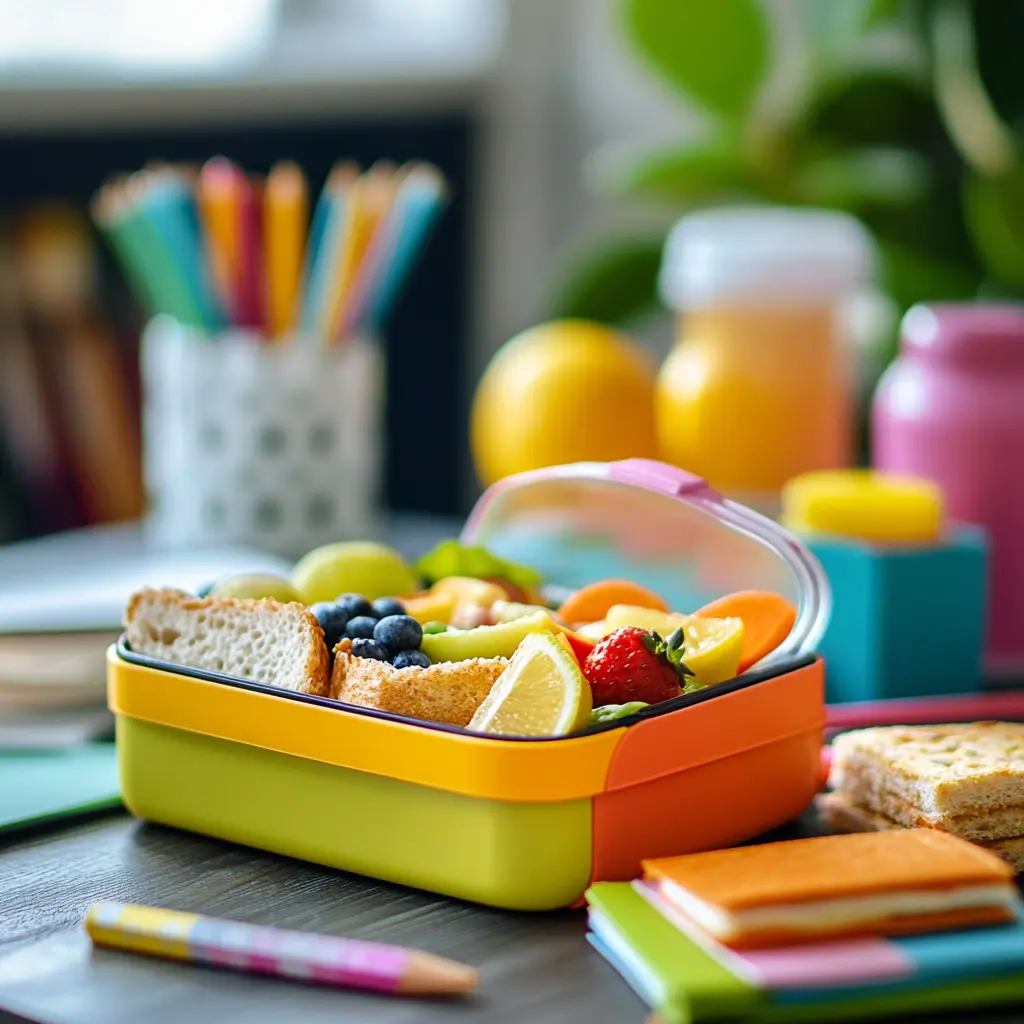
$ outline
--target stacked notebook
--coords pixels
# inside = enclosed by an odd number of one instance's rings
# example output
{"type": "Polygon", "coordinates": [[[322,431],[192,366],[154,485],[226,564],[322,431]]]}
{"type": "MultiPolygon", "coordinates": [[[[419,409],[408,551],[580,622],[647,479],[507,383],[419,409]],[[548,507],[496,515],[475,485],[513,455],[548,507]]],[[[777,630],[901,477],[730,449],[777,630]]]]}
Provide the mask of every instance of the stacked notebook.
{"type": "Polygon", "coordinates": [[[723,1020],[784,1021],[873,1018],[1024,1001],[1024,913],[1010,867],[993,854],[953,836],[924,828],[898,832],[820,837],[646,862],[644,879],[631,883],[598,883],[588,891],[590,941],[665,1024],[723,1020]]]}
{"type": "Polygon", "coordinates": [[[106,650],[118,638],[123,610],[132,592],[145,585],[169,585],[192,591],[209,581],[238,572],[289,573],[290,565],[273,556],[243,548],[223,548],[183,552],[159,551],[148,544],[142,528],[128,522],[76,530],[0,548],[0,751],[65,749],[110,733],[113,721],[106,709],[106,650]]]}

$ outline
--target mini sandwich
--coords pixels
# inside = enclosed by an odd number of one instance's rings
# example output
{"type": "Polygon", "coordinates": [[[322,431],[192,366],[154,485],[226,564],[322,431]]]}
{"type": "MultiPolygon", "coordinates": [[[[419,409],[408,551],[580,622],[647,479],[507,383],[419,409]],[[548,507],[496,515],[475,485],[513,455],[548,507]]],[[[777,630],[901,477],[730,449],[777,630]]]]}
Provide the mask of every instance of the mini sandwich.
{"type": "Polygon", "coordinates": [[[1019,901],[1011,869],[997,856],[948,834],[926,828],[862,834],[829,836],[714,851],[645,862],[645,878],[692,923],[726,947],[749,949],[856,936],[909,934],[1014,921],[1019,901]]]}
{"type": "Polygon", "coordinates": [[[831,830],[870,831],[923,827],[947,832],[971,841],[1003,857],[1018,872],[1024,870],[1024,724],[989,722],[960,725],[870,728],[842,734],[834,740],[829,783],[832,792],[819,797],[818,806],[824,822],[831,830]]]}
{"type": "Polygon", "coordinates": [[[344,639],[336,646],[329,695],[336,700],[401,716],[462,727],[467,725],[509,662],[504,658],[480,658],[434,664],[426,668],[412,667],[398,669],[382,661],[351,656],[351,641],[344,639]]]}

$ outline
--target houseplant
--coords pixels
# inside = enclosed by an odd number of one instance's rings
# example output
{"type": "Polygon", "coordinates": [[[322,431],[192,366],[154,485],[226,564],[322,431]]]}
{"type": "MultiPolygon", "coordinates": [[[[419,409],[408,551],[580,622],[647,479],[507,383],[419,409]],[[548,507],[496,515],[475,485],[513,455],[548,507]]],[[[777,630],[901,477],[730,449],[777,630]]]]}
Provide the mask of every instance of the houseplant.
{"type": "MultiPolygon", "coordinates": [[[[881,285],[901,310],[918,301],[980,297],[1024,297],[1024,163],[1015,131],[1024,114],[1016,48],[1024,33],[1024,3],[989,0],[796,0],[803,70],[795,87],[772,93],[772,70],[779,60],[767,10],[755,0],[621,0],[619,14],[630,43],[648,68],[702,115],[702,132],[671,147],[637,154],[616,149],[595,154],[589,165],[590,182],[610,198],[653,201],[664,211],[664,228],[688,209],[738,200],[840,209],[858,216],[878,243],[881,285]]],[[[562,281],[552,304],[556,314],[621,323],[657,308],[656,278],[664,231],[615,239],[589,250],[562,281]]]]}

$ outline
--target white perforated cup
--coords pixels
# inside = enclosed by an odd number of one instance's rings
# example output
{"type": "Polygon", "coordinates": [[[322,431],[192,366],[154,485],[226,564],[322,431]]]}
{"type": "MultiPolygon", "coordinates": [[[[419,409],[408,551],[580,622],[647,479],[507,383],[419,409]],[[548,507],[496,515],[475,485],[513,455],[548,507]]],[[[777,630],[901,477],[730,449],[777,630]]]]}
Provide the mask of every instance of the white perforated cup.
{"type": "Polygon", "coordinates": [[[234,328],[210,338],[163,316],[149,323],[142,339],[141,364],[144,401],[144,470],[148,500],[145,528],[151,544],[168,549],[241,543],[293,558],[320,544],[372,534],[376,520],[382,451],[383,362],[379,346],[364,337],[330,349],[298,336],[265,346],[252,333],[234,328]]]}

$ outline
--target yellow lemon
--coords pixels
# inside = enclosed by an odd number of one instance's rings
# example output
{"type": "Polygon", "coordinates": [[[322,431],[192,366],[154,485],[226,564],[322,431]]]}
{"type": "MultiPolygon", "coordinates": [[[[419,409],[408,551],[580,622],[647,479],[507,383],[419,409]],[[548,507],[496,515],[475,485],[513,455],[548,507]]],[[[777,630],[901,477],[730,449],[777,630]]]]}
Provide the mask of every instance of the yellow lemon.
{"type": "Polygon", "coordinates": [[[590,687],[564,636],[550,633],[531,633],[523,639],[505,670],[499,677],[467,727],[469,730],[496,735],[512,735],[537,737],[566,735],[589,725],[592,702],[590,687]]]}
{"type": "Polygon", "coordinates": [[[703,618],[690,615],[684,627],[685,643],[683,662],[694,674],[691,682],[701,687],[725,681],[736,676],[742,652],[744,627],[741,618],[703,618]]]}
{"type": "Polygon", "coordinates": [[[594,322],[567,320],[543,324],[526,331],[507,342],[493,358],[477,388],[471,415],[471,445],[477,473],[484,486],[509,475],[536,468],[580,461],[611,461],[631,457],[657,458],[654,421],[654,370],[645,353],[629,338],[594,322]]]}

